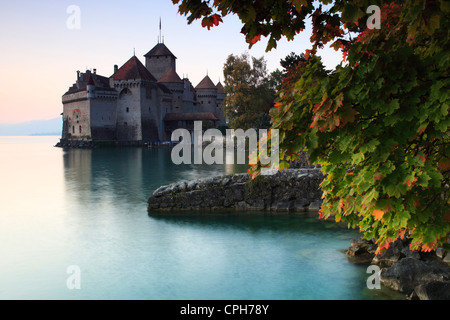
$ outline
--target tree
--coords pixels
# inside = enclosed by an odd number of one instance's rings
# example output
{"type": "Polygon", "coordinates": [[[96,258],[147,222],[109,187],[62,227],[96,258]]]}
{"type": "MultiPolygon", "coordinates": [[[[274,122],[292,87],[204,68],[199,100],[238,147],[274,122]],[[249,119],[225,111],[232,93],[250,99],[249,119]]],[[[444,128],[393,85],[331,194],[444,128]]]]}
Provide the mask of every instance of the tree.
{"type": "Polygon", "coordinates": [[[270,73],[269,80],[269,87],[275,94],[281,89],[281,85],[283,80],[283,72],[278,69],[276,69],[276,70],[270,73]]]}
{"type": "MultiPolygon", "coordinates": [[[[241,0],[217,0],[211,5],[204,1],[184,0],[180,6],[180,13],[190,13],[189,22],[199,18],[208,19],[213,15],[236,13],[244,24],[242,30],[250,46],[264,36],[269,37],[267,50],[274,48],[281,35],[291,39],[305,28],[306,17],[310,17],[312,22],[311,49],[305,53],[306,62],[300,62],[293,80],[285,83],[271,112],[272,127],[280,130],[280,158],[295,159],[299,151],[306,147],[313,162],[320,164],[326,176],[321,186],[324,200],[320,213],[321,218],[333,217],[337,221],[345,221],[352,227],[358,227],[368,239],[377,239],[379,254],[395,240],[407,236],[411,238],[411,249],[430,251],[440,246],[448,247],[450,227],[449,190],[450,178],[449,123],[450,85],[448,52],[449,44],[449,2],[442,0],[368,1],[364,0],[338,1],[280,0],[248,2],[241,0]],[[334,49],[343,51],[343,63],[332,71],[327,71],[315,52],[329,42],[334,49]]],[[[258,175],[260,166],[250,169],[254,176],[258,175]]],[[[289,163],[282,161],[279,169],[287,167],[289,163]]]]}
{"type": "Polygon", "coordinates": [[[290,54],[280,61],[280,64],[283,68],[284,69],[282,74],[285,78],[289,73],[289,72],[297,67],[300,62],[304,62],[306,61],[305,56],[304,54],[298,55],[293,52],[290,53],[290,54]]]}
{"type": "Polygon", "coordinates": [[[225,114],[229,122],[230,127],[235,129],[239,128],[244,129],[255,128],[259,129],[261,124],[265,126],[263,113],[268,113],[275,97],[275,91],[270,87],[271,85],[267,71],[266,63],[263,57],[258,59],[243,53],[241,56],[229,55],[223,69],[224,75],[224,89],[227,94],[224,105],[225,114]]]}

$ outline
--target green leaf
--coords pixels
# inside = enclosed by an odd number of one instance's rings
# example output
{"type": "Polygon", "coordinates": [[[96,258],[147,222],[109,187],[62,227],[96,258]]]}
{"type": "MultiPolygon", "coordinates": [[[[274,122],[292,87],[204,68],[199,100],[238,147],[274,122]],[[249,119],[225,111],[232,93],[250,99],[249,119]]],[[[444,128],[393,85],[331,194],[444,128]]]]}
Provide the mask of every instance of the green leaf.
{"type": "Polygon", "coordinates": [[[346,4],[343,9],[341,17],[342,21],[347,22],[351,22],[355,21],[358,17],[359,12],[359,8],[358,7],[351,4],[346,4]]]}
{"type": "Polygon", "coordinates": [[[360,152],[355,153],[352,157],[352,162],[353,164],[357,164],[361,162],[365,159],[365,157],[364,153],[360,152]]]}

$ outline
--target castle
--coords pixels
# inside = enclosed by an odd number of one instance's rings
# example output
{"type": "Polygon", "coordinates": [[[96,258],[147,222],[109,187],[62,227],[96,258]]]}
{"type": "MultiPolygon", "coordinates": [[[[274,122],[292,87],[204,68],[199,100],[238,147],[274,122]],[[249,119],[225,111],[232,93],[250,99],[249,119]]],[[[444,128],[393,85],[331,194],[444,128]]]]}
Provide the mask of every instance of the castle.
{"type": "Polygon", "coordinates": [[[69,145],[75,141],[113,141],[117,144],[132,145],[170,141],[172,132],[176,129],[181,128],[192,131],[194,127],[194,121],[203,121],[203,129],[222,126],[226,124],[222,106],[226,95],[220,81],[216,86],[207,74],[195,88],[188,78],[181,79],[176,71],[176,58],[163,42],[159,42],[145,56],[145,65],[134,55],[124,64],[120,68],[115,64],[112,76],[106,77],[97,74],[96,69],[88,70],[83,73],[77,70],[77,80],[62,97],[63,109],[63,131],[60,146],[69,145]]]}

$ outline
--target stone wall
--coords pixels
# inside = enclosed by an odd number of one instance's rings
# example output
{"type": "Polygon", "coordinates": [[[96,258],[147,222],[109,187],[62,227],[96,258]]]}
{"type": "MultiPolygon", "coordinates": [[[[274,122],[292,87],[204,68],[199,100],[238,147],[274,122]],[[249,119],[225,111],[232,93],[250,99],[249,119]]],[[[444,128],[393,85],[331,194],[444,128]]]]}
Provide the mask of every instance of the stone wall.
{"type": "Polygon", "coordinates": [[[310,169],[294,169],[284,170],[271,176],[260,176],[254,180],[247,174],[237,174],[190,181],[185,181],[161,187],[155,191],[148,201],[148,210],[150,214],[159,211],[211,210],[240,210],[286,212],[297,212],[316,211],[320,210],[322,191],[318,188],[324,177],[319,168],[310,169]]]}

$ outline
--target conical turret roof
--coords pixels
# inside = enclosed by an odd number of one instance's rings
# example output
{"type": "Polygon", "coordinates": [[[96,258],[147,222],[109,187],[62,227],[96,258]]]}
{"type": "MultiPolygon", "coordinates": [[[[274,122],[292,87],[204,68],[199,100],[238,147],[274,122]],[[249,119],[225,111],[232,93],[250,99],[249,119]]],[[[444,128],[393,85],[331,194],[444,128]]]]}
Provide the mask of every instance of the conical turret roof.
{"type": "Polygon", "coordinates": [[[216,85],[218,92],[218,94],[225,94],[224,88],[220,81],[219,81],[217,85],[216,85]]]}
{"type": "Polygon", "coordinates": [[[183,83],[183,82],[176,72],[171,68],[157,81],[160,83],[183,83]]]}
{"type": "Polygon", "coordinates": [[[112,77],[115,80],[122,80],[141,79],[155,81],[157,80],[154,77],[148,70],[139,60],[136,56],[131,57],[126,63],[113,74],[112,77]]]}
{"type": "Polygon", "coordinates": [[[197,89],[217,89],[216,85],[215,85],[209,77],[208,75],[194,88],[197,89]]]}
{"type": "Polygon", "coordinates": [[[163,43],[158,43],[156,46],[151,49],[148,53],[144,55],[145,57],[158,56],[171,56],[175,58],[177,57],[167,48],[167,46],[163,43]]]}

